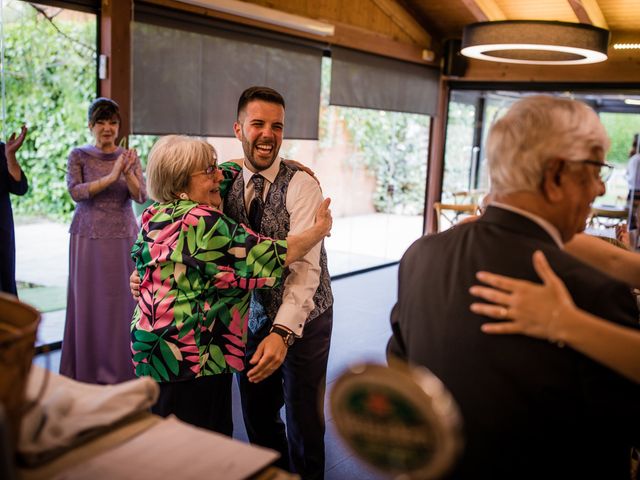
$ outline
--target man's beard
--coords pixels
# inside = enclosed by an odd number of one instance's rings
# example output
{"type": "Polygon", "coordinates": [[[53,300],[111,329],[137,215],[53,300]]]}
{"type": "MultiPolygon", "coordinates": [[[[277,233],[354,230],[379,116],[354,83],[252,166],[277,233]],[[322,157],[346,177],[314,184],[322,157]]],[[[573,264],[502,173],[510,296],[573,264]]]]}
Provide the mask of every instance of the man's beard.
{"type": "Polygon", "coordinates": [[[279,148],[274,141],[270,144],[273,146],[270,159],[266,165],[265,161],[261,159],[256,159],[254,152],[256,148],[255,146],[258,142],[257,141],[252,144],[245,138],[243,133],[242,145],[244,154],[246,159],[256,171],[260,171],[268,169],[274,162],[278,155],[279,151],[279,148]]]}

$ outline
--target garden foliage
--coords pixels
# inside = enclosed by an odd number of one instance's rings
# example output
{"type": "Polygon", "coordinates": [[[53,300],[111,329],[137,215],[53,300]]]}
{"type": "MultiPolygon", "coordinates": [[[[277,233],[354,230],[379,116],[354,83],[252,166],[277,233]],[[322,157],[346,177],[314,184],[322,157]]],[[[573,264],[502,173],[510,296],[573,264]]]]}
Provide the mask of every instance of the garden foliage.
{"type": "Polygon", "coordinates": [[[94,16],[84,16],[77,18],[46,18],[52,11],[41,12],[26,2],[10,2],[5,9],[4,35],[6,115],[7,123],[2,127],[5,135],[18,130],[23,121],[29,128],[29,134],[18,155],[22,167],[29,180],[30,190],[25,196],[11,198],[17,216],[41,216],[68,219],[75,207],[66,189],[66,166],[68,154],[73,147],[87,143],[91,139],[87,127],[86,109],[96,92],[96,20],[94,16]]]}

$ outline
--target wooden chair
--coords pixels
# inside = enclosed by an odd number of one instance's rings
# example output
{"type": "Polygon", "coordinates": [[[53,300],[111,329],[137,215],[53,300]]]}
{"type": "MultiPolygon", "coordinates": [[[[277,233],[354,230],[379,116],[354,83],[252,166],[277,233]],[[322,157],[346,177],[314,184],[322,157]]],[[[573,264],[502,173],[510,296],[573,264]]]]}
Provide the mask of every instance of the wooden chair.
{"type": "Polygon", "coordinates": [[[453,204],[466,204],[473,203],[470,196],[470,192],[465,190],[466,191],[461,191],[451,192],[450,195],[453,204]]]}
{"type": "Polygon", "coordinates": [[[479,204],[484,197],[487,193],[487,191],[482,189],[473,189],[469,190],[450,192],[443,192],[443,198],[447,203],[451,203],[456,204],[479,204]]]}
{"type": "Polygon", "coordinates": [[[479,208],[477,204],[446,204],[439,202],[434,203],[434,208],[436,215],[436,221],[437,231],[439,232],[457,224],[462,219],[469,216],[475,215],[479,213],[479,208]]]}

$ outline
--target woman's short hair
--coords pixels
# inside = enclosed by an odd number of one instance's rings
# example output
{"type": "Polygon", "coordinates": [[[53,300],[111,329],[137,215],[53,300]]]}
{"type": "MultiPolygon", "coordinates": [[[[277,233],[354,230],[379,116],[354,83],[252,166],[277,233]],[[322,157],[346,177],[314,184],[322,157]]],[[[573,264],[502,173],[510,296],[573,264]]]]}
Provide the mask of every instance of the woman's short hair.
{"type": "Polygon", "coordinates": [[[91,126],[94,126],[98,121],[105,120],[110,120],[116,118],[121,123],[121,118],[118,104],[114,101],[105,97],[99,97],[94,100],[89,107],[88,112],[88,121],[91,126]]]}
{"type": "Polygon", "coordinates": [[[486,156],[488,161],[491,185],[491,190],[496,193],[505,194],[520,191],[537,191],[540,187],[546,166],[551,159],[581,160],[596,155],[602,158],[609,147],[609,138],[596,113],[587,105],[579,101],[543,95],[535,95],[520,100],[512,105],[505,115],[492,126],[488,136],[486,156]]]}
{"type": "Polygon", "coordinates": [[[187,190],[191,174],[199,170],[204,170],[215,161],[216,153],[212,145],[201,139],[177,135],[169,135],[160,138],[153,146],[148,157],[146,172],[147,188],[149,195],[156,201],[163,203],[175,200],[179,194],[187,190]]]}

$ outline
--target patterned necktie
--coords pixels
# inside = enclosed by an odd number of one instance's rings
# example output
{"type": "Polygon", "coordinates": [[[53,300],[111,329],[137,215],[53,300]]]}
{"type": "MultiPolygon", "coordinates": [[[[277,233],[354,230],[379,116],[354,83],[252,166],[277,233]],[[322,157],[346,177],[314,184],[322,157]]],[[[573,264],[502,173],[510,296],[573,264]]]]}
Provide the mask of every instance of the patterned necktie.
{"type": "MultiPolygon", "coordinates": [[[[263,196],[264,186],[264,178],[259,174],[255,174],[250,178],[254,185],[254,197],[250,204],[248,216],[250,226],[257,234],[260,230],[264,206],[263,196]]],[[[256,293],[252,292],[249,311],[249,317],[248,324],[249,328],[254,334],[263,328],[268,319],[265,310],[256,297],[256,293]]]]}
{"type": "Polygon", "coordinates": [[[251,227],[255,232],[259,232],[260,230],[264,206],[263,196],[264,182],[264,178],[259,174],[255,174],[250,178],[254,185],[254,197],[251,201],[248,216],[249,223],[251,227]]]}
{"type": "Polygon", "coordinates": [[[248,326],[251,332],[255,334],[259,332],[268,322],[268,317],[264,308],[260,302],[256,295],[257,291],[252,291],[250,301],[248,322],[248,326]]]}

